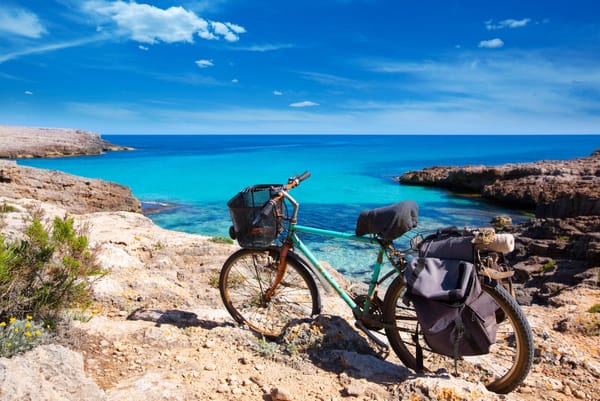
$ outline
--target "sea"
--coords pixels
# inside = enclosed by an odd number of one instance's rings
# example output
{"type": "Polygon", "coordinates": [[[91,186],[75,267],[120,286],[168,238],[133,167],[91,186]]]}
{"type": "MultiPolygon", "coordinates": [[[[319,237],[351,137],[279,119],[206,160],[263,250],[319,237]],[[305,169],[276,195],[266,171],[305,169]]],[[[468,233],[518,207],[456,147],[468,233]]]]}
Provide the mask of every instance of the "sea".
{"type": "MultiPolygon", "coordinates": [[[[496,165],[544,160],[564,160],[587,156],[600,147],[600,135],[275,135],[102,135],[103,139],[115,144],[135,148],[131,151],[108,152],[97,156],[18,160],[17,164],[56,170],[87,177],[113,181],[130,187],[134,195],[141,200],[147,216],[163,228],[215,237],[227,237],[231,224],[227,201],[245,187],[257,184],[279,184],[287,182],[288,177],[308,171],[312,176],[291,193],[300,204],[299,219],[301,224],[348,232],[354,232],[357,218],[361,211],[411,199],[419,204],[419,226],[395,242],[399,248],[409,247],[411,237],[447,226],[468,227],[488,227],[494,215],[510,215],[515,223],[531,218],[531,211],[509,209],[486,201],[475,195],[454,193],[440,189],[401,185],[394,179],[406,172],[432,166],[477,165],[496,165]]],[[[376,256],[375,251],[363,245],[308,235],[302,238],[318,257],[353,279],[366,280],[376,256]]]]}

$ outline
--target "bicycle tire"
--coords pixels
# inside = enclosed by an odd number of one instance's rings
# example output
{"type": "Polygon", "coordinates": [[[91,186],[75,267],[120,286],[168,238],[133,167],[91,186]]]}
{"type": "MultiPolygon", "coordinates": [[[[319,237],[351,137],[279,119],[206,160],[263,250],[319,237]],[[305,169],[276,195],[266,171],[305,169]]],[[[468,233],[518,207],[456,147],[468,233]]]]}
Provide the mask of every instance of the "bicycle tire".
{"type": "MultiPolygon", "coordinates": [[[[496,342],[490,349],[490,353],[483,355],[459,358],[458,372],[466,373],[471,377],[475,374],[488,390],[501,394],[509,393],[519,386],[525,379],[532,365],[534,349],[532,332],[526,317],[518,304],[502,285],[494,282],[482,282],[482,289],[496,301],[500,308],[497,312],[498,329],[496,342]]],[[[416,344],[413,337],[416,330],[417,323],[415,310],[409,305],[405,305],[403,297],[407,289],[402,276],[398,276],[387,290],[384,301],[384,316],[386,336],[392,348],[404,365],[416,371],[416,344]]],[[[430,350],[422,336],[419,336],[419,343],[423,350],[423,360],[424,370],[432,372],[443,370],[450,372],[454,372],[454,359],[437,354],[430,350]]]]}
{"type": "Polygon", "coordinates": [[[294,253],[289,252],[287,256],[287,271],[270,300],[266,301],[264,295],[271,286],[276,275],[281,252],[277,247],[264,250],[242,249],[234,253],[225,262],[220,273],[219,287],[222,300],[226,308],[235,321],[268,338],[273,339],[279,337],[286,325],[293,321],[309,318],[320,313],[321,304],[317,286],[311,274],[294,253]]]}

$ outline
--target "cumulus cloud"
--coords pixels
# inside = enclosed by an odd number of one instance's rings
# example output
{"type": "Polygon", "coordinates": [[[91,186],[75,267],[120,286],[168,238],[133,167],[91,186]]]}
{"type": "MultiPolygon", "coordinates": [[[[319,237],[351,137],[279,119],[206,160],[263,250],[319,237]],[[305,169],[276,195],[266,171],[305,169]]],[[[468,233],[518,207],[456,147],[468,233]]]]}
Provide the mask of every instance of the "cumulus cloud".
{"type": "Polygon", "coordinates": [[[273,95],[278,96],[280,96],[284,94],[281,91],[275,90],[273,91],[273,95]]]}
{"type": "Polygon", "coordinates": [[[517,28],[526,26],[532,20],[529,18],[525,18],[520,20],[511,19],[507,19],[502,21],[500,21],[496,24],[493,20],[486,21],[485,23],[487,30],[494,30],[508,28],[517,28]]]}
{"type": "Polygon", "coordinates": [[[28,37],[29,38],[38,38],[47,32],[36,14],[24,9],[0,6],[0,32],[2,31],[11,34],[28,37]]]}
{"type": "Polygon", "coordinates": [[[214,66],[214,62],[213,64],[212,60],[197,60],[196,62],[195,60],[196,65],[201,68],[206,68],[214,66]]]}
{"type": "Polygon", "coordinates": [[[483,48],[500,48],[504,46],[504,42],[501,39],[497,38],[493,38],[495,39],[481,41],[479,42],[478,47],[483,48]]]}
{"type": "Polygon", "coordinates": [[[23,94],[28,95],[33,95],[33,92],[28,90],[27,90],[23,92],[25,93],[23,94]]]}
{"type": "Polygon", "coordinates": [[[290,107],[301,108],[306,107],[310,107],[319,106],[319,103],[314,102],[310,101],[302,101],[300,102],[296,102],[289,105],[290,107]]]}
{"type": "Polygon", "coordinates": [[[210,40],[223,39],[230,42],[239,41],[239,35],[245,32],[244,27],[228,22],[221,22],[209,21],[180,6],[175,6],[164,9],[147,4],[141,4],[134,1],[128,2],[121,1],[109,2],[105,0],[88,0],[83,3],[83,11],[99,19],[101,23],[115,23],[118,33],[138,42],[152,44],[160,42],[171,43],[182,42],[193,43],[196,35],[201,38],[210,40]]]}
{"type": "Polygon", "coordinates": [[[239,82],[239,80],[237,79],[233,79],[230,81],[234,84],[240,83],[239,82]]]}
{"type": "Polygon", "coordinates": [[[144,51],[148,51],[150,49],[146,46],[140,45],[138,47],[139,49],[144,51]]]}

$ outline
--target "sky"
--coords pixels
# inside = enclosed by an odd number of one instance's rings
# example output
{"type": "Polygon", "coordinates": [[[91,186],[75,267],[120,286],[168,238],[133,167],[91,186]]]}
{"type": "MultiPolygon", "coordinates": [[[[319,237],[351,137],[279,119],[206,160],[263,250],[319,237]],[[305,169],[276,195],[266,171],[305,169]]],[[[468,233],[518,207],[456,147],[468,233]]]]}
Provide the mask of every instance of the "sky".
{"type": "Polygon", "coordinates": [[[119,134],[600,134],[600,0],[495,1],[431,0],[250,0],[0,0],[0,125],[77,128],[106,135],[119,134]]]}

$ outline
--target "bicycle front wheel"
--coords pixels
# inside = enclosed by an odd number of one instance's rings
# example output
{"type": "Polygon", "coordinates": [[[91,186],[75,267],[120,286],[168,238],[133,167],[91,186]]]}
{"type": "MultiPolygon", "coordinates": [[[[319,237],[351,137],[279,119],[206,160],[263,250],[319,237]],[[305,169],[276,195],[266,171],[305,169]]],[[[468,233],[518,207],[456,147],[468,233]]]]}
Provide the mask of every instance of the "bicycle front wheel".
{"type": "MultiPolygon", "coordinates": [[[[498,283],[482,283],[482,289],[495,300],[499,307],[496,313],[497,327],[496,343],[492,345],[488,354],[473,356],[466,356],[459,359],[458,372],[466,377],[473,378],[485,384],[490,391],[503,394],[509,393],[521,384],[526,377],[532,365],[534,348],[532,333],[523,311],[510,294],[498,283]]],[[[400,275],[389,287],[384,300],[384,317],[386,324],[386,335],[394,351],[407,367],[416,370],[416,347],[417,319],[415,311],[411,304],[405,305],[403,297],[407,289],[400,275]]],[[[423,350],[423,364],[426,371],[434,372],[442,370],[454,372],[454,360],[431,351],[419,330],[418,341],[423,350]]]]}
{"type": "Polygon", "coordinates": [[[222,300],[229,313],[238,323],[248,326],[251,330],[270,338],[275,338],[279,336],[286,325],[293,321],[312,317],[320,312],[320,300],[316,284],[313,278],[306,268],[290,252],[286,258],[287,270],[282,280],[278,283],[272,296],[267,299],[265,295],[273,285],[278,272],[278,266],[280,259],[280,251],[276,247],[268,250],[261,250],[241,249],[229,257],[224,264],[220,274],[219,286],[222,300]]]}

